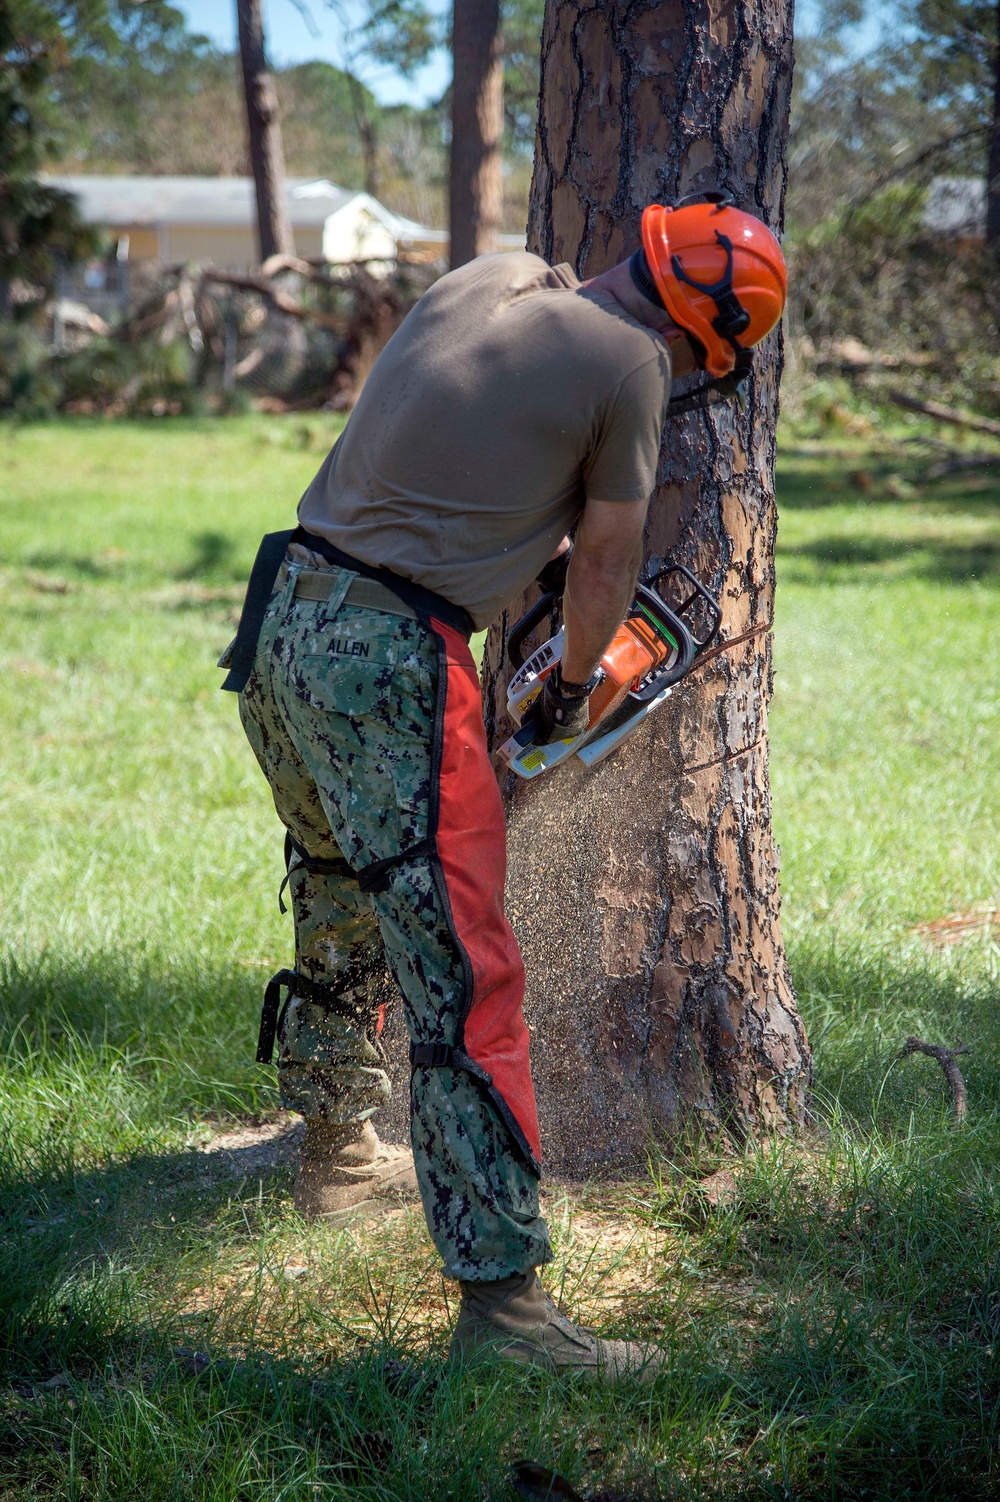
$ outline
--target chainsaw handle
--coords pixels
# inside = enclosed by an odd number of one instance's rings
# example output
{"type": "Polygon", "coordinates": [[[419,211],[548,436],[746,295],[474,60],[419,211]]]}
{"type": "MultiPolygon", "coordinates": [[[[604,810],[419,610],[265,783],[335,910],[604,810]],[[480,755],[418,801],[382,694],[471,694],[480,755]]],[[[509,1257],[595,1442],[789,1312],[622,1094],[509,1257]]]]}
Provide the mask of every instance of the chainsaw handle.
{"type": "Polygon", "coordinates": [[[521,668],[525,659],[522,647],[525,640],[547,615],[551,614],[554,603],[561,597],[553,591],[549,591],[542,594],[538,601],[519,619],[511,629],[507,644],[508,659],[514,668],[521,668]]]}
{"type": "Polygon", "coordinates": [[[693,588],[694,593],[690,594],[683,604],[673,609],[676,616],[682,616],[699,596],[708,608],[712,625],[705,637],[697,638],[692,631],[691,636],[696,652],[702,650],[709,644],[719,631],[722,619],[722,611],[717,601],[686,566],[676,563],[664,566],[647,582],[646,587],[652,589],[663,579],[672,574],[680,573],[693,588]]]}

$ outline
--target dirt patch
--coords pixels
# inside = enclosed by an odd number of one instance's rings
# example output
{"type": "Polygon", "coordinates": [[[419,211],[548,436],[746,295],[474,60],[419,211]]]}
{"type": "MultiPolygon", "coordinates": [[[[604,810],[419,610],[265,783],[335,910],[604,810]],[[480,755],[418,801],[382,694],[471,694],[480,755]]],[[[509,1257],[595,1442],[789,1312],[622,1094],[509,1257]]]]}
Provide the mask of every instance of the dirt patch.
{"type": "Polygon", "coordinates": [[[290,1112],[281,1114],[277,1119],[243,1123],[195,1144],[197,1151],[213,1158],[212,1168],[233,1176],[263,1175],[281,1167],[292,1167],[305,1130],[304,1118],[290,1112]]]}

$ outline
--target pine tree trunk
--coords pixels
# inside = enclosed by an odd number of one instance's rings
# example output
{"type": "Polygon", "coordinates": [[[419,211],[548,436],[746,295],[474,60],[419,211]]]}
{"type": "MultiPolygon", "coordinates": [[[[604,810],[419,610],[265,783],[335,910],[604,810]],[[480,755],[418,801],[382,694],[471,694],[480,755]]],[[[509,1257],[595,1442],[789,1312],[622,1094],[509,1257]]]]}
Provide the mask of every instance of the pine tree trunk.
{"type": "Polygon", "coordinates": [[[350,71],[346,74],[354,116],[361,146],[364,176],[365,192],[376,198],[381,190],[378,147],[378,130],[369,110],[365,89],[359,78],[350,71]]]}
{"type": "Polygon", "coordinates": [[[998,0],[996,24],[996,43],[994,55],[994,90],[993,113],[989,144],[988,159],[986,207],[986,245],[1000,261],[1000,0],[998,0]]]}
{"type": "Polygon", "coordinates": [[[499,0],[456,0],[453,13],[452,141],[450,163],[450,207],[451,265],[453,269],[481,254],[498,249],[502,214],[503,64],[500,39],[499,0]]]}
{"type": "Polygon", "coordinates": [[[238,33],[246,103],[249,153],[256,191],[260,259],[262,263],[274,254],[295,255],[295,248],[285,195],[285,167],[276,92],[265,54],[261,0],[237,0],[238,33]]]}
{"type": "MultiPolygon", "coordinates": [[[[687,563],[722,600],[728,648],[694,672],[613,757],[589,773],[575,760],[534,783],[509,788],[509,911],[525,954],[534,1066],[547,1165],[581,1175],[642,1159],[651,1137],[669,1141],[690,1128],[727,1129],[737,1138],[802,1121],[811,1059],[787,967],[779,922],[778,859],[771,829],[767,719],[771,691],[775,532],[774,463],[781,347],[777,332],[761,348],[746,414],[729,405],[668,422],[646,537],[647,553],[687,563]]],[[[634,250],[643,206],[707,187],[724,187],[775,228],[782,220],[792,59],[792,0],[547,0],[542,45],[542,84],[528,244],[551,262],[568,261],[581,276],[595,274],[634,250]]],[[[506,617],[490,634],[484,666],[484,706],[494,745],[510,731],[504,710],[506,617]]]]}

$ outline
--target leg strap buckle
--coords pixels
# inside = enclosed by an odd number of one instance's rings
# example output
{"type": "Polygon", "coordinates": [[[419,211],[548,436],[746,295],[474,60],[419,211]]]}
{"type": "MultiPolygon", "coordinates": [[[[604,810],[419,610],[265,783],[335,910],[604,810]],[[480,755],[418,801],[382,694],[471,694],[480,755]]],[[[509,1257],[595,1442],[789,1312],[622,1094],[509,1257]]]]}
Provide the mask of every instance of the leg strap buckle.
{"type": "Polygon", "coordinates": [[[436,854],[436,840],[431,837],[415,844],[397,855],[374,862],[356,872],[358,886],[362,893],[368,894],[384,892],[389,888],[392,871],[398,866],[436,854]]]}
{"type": "Polygon", "coordinates": [[[493,1085],[492,1076],[461,1049],[450,1045],[438,1044],[419,1045],[411,1043],[409,1052],[411,1068],[428,1068],[451,1067],[462,1069],[487,1087],[493,1085]]]}
{"type": "Polygon", "coordinates": [[[278,972],[270,979],[265,988],[256,1053],[256,1063],[271,1064],[273,1057],[274,1043],[292,995],[299,987],[300,982],[305,981],[305,977],[300,977],[295,971],[286,969],[278,972]],[[288,994],[278,1015],[282,990],[287,990],[288,994]]]}
{"type": "Polygon", "coordinates": [[[279,888],[278,899],[279,911],[283,915],[288,911],[284,902],[284,893],[291,877],[301,870],[310,874],[339,876],[343,878],[350,878],[353,874],[352,868],[343,857],[325,858],[311,856],[286,830],[285,843],[285,854],[286,874],[279,888]],[[293,854],[298,857],[295,865],[291,864],[293,854]]]}
{"type": "MultiPolygon", "coordinates": [[[[276,973],[266,985],[262,1008],[256,1056],[257,1063],[268,1064],[272,1063],[275,1039],[280,1036],[289,1004],[293,996],[309,1001],[319,1002],[332,1011],[356,1021],[363,1021],[366,1009],[359,1004],[353,1005],[342,997],[351,973],[340,975],[334,982],[320,983],[294,970],[285,969],[276,973]],[[281,991],[287,991],[285,1002],[281,1005],[281,991]]],[[[352,975],[364,977],[368,972],[355,970],[352,975]]]]}

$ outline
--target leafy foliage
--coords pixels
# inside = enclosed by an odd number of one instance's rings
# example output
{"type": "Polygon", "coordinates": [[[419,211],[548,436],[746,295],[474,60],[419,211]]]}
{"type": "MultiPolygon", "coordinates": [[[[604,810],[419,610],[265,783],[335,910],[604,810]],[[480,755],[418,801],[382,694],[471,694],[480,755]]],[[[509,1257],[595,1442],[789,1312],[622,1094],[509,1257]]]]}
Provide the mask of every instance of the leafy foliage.
{"type": "Polygon", "coordinates": [[[70,260],[88,251],[93,238],[81,225],[70,197],[38,182],[37,173],[55,147],[60,121],[56,98],[59,78],[69,65],[74,49],[91,44],[105,45],[109,36],[100,0],[69,0],[53,5],[35,0],[12,0],[0,9],[0,312],[6,308],[11,280],[16,276],[50,287],[58,260],[70,260]]]}
{"type": "Polygon", "coordinates": [[[961,404],[997,411],[995,359],[1000,321],[1000,290],[991,253],[984,248],[934,237],[925,220],[927,189],[936,175],[985,178],[998,46],[995,0],[908,0],[894,11],[894,22],[862,50],[856,41],[859,22],[873,27],[869,6],[827,5],[815,36],[798,39],[798,69],[790,135],[786,249],[792,270],[788,330],[817,344],[850,335],[879,350],[933,354],[932,393],[940,400],[949,390],[961,404]]]}

